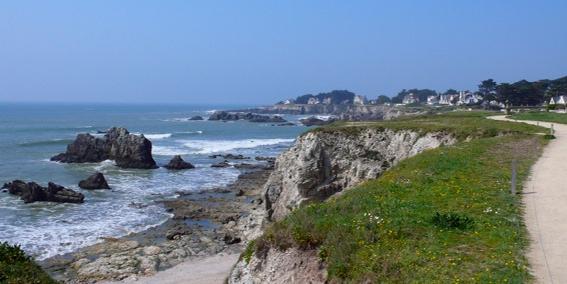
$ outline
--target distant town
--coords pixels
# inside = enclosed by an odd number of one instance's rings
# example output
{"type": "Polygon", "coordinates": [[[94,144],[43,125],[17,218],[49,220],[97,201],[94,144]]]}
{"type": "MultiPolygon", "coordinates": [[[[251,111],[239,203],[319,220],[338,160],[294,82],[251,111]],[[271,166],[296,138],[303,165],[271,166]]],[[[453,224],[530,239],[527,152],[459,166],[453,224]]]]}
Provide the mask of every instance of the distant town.
{"type": "Polygon", "coordinates": [[[339,104],[356,105],[394,105],[417,106],[423,105],[438,106],[475,106],[496,109],[515,107],[546,106],[560,106],[564,108],[567,102],[567,76],[553,80],[542,80],[531,82],[524,80],[513,83],[498,83],[491,79],[485,80],[479,83],[477,91],[449,89],[442,93],[429,89],[415,89],[403,90],[393,97],[381,95],[374,99],[369,99],[365,96],[355,94],[347,90],[336,90],[325,93],[320,93],[316,95],[308,94],[278,102],[281,105],[301,104],[312,105],[335,105],[339,104]]]}

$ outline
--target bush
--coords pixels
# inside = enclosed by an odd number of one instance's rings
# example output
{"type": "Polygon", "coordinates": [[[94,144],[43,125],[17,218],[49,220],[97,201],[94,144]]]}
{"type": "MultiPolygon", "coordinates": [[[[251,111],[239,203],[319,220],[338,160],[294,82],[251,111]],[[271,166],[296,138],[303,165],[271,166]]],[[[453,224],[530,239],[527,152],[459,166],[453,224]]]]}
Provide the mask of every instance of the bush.
{"type": "Polygon", "coordinates": [[[437,226],[441,228],[450,229],[459,229],[463,230],[472,228],[475,222],[470,217],[456,213],[442,213],[436,212],[432,218],[432,223],[437,226]]]}
{"type": "Polygon", "coordinates": [[[34,262],[33,259],[25,254],[18,245],[11,245],[6,242],[0,242],[0,283],[4,283],[17,284],[21,283],[32,284],[57,283],[34,262]]]}

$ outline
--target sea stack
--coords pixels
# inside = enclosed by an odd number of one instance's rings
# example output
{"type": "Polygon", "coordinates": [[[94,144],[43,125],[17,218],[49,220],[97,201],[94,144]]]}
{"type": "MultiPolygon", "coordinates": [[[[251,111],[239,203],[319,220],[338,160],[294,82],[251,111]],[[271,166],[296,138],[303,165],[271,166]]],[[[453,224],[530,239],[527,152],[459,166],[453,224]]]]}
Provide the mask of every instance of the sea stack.
{"type": "Polygon", "coordinates": [[[163,166],[166,168],[170,170],[175,170],[190,169],[195,168],[191,163],[184,161],[180,155],[175,155],[170,161],[167,165],[163,166]]]}
{"type": "Polygon", "coordinates": [[[79,182],[79,187],[83,189],[93,190],[100,189],[110,189],[110,188],[103,174],[99,172],[98,172],[79,182]]]}
{"type": "Polygon", "coordinates": [[[142,135],[138,135],[130,134],[127,129],[114,127],[105,134],[103,138],[98,138],[88,134],[79,134],[73,143],[69,144],[65,153],[58,154],[50,159],[56,161],[64,163],[90,163],[101,162],[108,159],[114,160],[117,166],[124,168],[152,169],[157,168],[156,163],[151,154],[152,147],[152,143],[142,135]]]}

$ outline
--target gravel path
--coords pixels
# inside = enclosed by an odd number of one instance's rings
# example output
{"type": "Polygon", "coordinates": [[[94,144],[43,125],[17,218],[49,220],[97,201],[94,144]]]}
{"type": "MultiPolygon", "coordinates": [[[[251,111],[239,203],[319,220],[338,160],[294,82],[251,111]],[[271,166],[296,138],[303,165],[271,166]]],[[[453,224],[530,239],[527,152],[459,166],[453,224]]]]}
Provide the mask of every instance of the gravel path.
{"type": "MultiPolygon", "coordinates": [[[[531,266],[531,271],[537,283],[567,283],[567,125],[533,121],[516,121],[550,128],[552,124],[557,139],[550,141],[549,145],[545,147],[542,155],[533,166],[530,177],[525,185],[523,199],[525,207],[525,220],[529,233],[531,241],[528,253],[528,259],[531,266]]],[[[502,116],[495,116],[490,119],[513,121],[502,116]]]]}

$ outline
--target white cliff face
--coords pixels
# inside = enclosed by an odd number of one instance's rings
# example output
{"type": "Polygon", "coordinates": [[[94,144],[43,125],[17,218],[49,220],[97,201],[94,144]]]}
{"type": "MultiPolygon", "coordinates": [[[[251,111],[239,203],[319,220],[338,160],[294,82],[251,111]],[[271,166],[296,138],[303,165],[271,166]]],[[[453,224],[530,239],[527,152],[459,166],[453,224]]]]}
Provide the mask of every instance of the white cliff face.
{"type": "Polygon", "coordinates": [[[315,250],[304,251],[295,248],[291,248],[285,251],[279,251],[275,249],[271,249],[265,252],[265,255],[259,256],[253,255],[247,264],[243,259],[237,263],[228,278],[228,283],[242,283],[251,284],[270,283],[274,284],[279,283],[324,283],[327,277],[327,273],[323,263],[320,260],[315,250]]]}
{"type": "Polygon", "coordinates": [[[323,200],[336,193],[356,185],[363,181],[376,178],[383,172],[404,159],[415,155],[425,150],[455,143],[456,139],[446,133],[433,133],[421,134],[415,131],[405,130],[396,131],[387,129],[366,129],[355,134],[341,131],[328,132],[324,131],[311,132],[301,136],[292,148],[279,156],[276,161],[276,167],[264,187],[266,206],[269,216],[273,220],[280,220],[303,202],[310,200],[323,200]]]}

